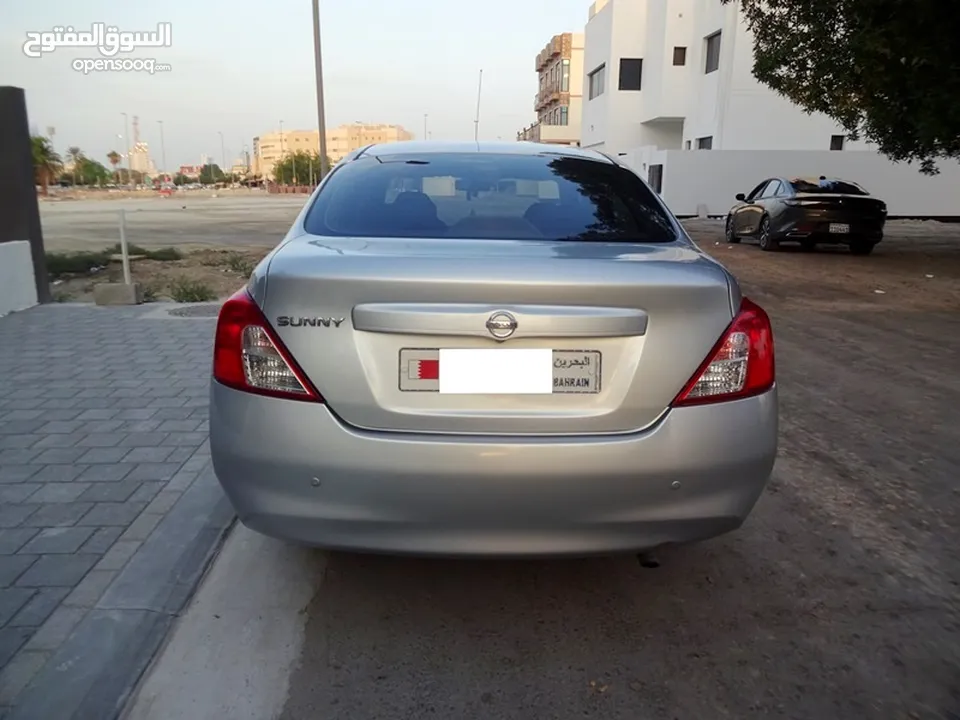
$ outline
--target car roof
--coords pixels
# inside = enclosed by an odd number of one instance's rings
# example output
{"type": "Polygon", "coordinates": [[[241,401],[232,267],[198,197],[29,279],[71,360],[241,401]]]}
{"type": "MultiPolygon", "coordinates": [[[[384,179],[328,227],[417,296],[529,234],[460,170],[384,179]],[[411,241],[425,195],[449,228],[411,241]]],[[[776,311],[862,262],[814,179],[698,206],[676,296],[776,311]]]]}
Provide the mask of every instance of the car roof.
{"type": "Polygon", "coordinates": [[[613,159],[599,152],[571,146],[563,146],[522,141],[511,142],[501,141],[401,141],[399,142],[375,144],[365,148],[354,157],[358,158],[365,156],[383,157],[412,154],[465,153],[525,155],[532,156],[548,154],[584,159],[613,164],[613,159]]]}

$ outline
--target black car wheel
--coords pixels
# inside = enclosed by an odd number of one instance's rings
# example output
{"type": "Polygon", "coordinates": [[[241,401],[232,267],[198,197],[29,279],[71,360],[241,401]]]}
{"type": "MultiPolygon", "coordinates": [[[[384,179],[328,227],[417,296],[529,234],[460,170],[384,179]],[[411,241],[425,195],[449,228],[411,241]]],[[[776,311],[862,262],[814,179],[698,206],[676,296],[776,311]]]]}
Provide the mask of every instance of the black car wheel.
{"type": "Polygon", "coordinates": [[[734,233],[733,222],[732,216],[728,216],[726,221],[725,234],[725,238],[727,243],[735,244],[740,242],[740,238],[734,233]]]}
{"type": "Polygon", "coordinates": [[[850,251],[852,255],[865,256],[871,254],[876,244],[868,240],[857,240],[850,243],[850,251]]]}
{"type": "Polygon", "coordinates": [[[758,234],[760,248],[765,251],[775,251],[779,249],[779,242],[772,237],[771,225],[768,217],[764,216],[761,221],[758,234]]]}

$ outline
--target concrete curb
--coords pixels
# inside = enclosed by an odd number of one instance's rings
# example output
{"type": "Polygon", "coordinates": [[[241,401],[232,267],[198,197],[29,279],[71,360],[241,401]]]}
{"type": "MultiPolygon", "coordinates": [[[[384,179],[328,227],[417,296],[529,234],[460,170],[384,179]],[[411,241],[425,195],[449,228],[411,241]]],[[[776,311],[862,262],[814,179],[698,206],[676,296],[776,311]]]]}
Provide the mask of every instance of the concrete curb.
{"type": "Polygon", "coordinates": [[[98,603],[81,621],[73,633],[18,698],[18,704],[4,720],[116,720],[173,623],[192,596],[234,519],[234,514],[216,479],[209,460],[196,479],[114,580],[98,603]]]}

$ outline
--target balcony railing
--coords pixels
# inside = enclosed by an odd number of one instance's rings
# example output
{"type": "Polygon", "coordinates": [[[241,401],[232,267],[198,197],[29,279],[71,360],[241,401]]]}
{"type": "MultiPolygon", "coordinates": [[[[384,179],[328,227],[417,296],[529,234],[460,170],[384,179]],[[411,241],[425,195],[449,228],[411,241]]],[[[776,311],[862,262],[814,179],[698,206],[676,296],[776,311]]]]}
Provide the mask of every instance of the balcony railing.
{"type": "Polygon", "coordinates": [[[570,57],[572,50],[572,35],[568,33],[554,36],[551,40],[536,57],[535,64],[535,70],[539,72],[542,68],[552,60],[559,56],[570,57]]]}
{"type": "Polygon", "coordinates": [[[534,100],[534,108],[537,112],[542,108],[555,102],[569,102],[569,93],[561,91],[559,82],[545,87],[536,94],[534,100]]]}

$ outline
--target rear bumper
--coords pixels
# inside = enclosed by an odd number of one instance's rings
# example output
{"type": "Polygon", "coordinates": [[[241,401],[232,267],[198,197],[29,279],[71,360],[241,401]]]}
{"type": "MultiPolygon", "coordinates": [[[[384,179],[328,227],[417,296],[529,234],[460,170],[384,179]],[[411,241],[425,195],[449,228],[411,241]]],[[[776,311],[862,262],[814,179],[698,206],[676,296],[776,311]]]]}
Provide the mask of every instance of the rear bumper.
{"type": "Polygon", "coordinates": [[[798,213],[793,217],[787,217],[781,231],[784,240],[811,240],[817,242],[847,244],[854,241],[871,240],[878,242],[882,239],[885,220],[865,219],[861,217],[811,218],[798,213]],[[850,232],[844,233],[831,232],[831,225],[847,225],[850,232]]]}
{"type": "Polygon", "coordinates": [[[635,551],[667,544],[705,539],[738,528],[753,508],[771,473],[777,449],[777,389],[760,396],[722,405],[673,409],[653,428],[631,435],[545,438],[417,435],[362,431],[345,426],[322,405],[259,397],[228,389],[214,382],[211,389],[210,435],[213,463],[219,480],[243,523],[256,531],[299,543],[333,549],[430,555],[517,556],[581,555],[635,551]]]}

